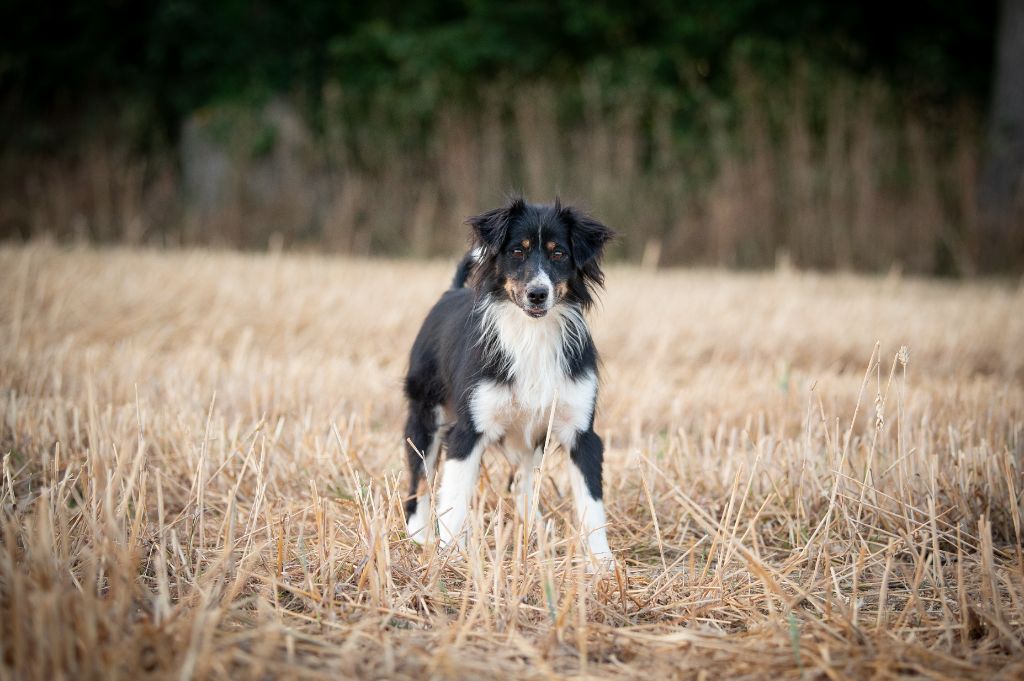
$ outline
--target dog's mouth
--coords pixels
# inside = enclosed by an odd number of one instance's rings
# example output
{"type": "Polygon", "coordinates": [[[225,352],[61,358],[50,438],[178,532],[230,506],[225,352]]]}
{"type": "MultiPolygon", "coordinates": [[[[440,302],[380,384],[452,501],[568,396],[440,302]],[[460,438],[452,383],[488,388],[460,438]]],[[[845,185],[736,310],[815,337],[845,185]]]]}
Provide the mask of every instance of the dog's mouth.
{"type": "Polygon", "coordinates": [[[541,302],[533,302],[529,300],[526,291],[510,284],[506,284],[506,289],[509,300],[522,310],[528,316],[534,319],[538,319],[546,316],[553,306],[554,301],[548,299],[541,302]]]}
{"type": "Polygon", "coordinates": [[[548,309],[543,307],[535,306],[527,306],[521,307],[525,313],[532,318],[542,318],[548,313],[548,309]]]}

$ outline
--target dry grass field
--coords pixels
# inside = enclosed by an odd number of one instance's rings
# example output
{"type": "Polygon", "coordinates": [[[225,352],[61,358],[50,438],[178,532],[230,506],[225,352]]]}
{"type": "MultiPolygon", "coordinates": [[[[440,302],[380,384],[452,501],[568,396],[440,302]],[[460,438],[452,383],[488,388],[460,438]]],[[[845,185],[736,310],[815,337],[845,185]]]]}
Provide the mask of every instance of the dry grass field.
{"type": "Polygon", "coordinates": [[[605,362],[597,425],[608,446],[605,478],[615,570],[589,574],[573,538],[561,451],[545,456],[540,522],[523,529],[510,512],[507,462],[491,455],[478,490],[471,541],[464,555],[418,547],[404,535],[401,374],[419,321],[449,280],[453,264],[328,259],[309,256],[73,249],[40,244],[0,249],[0,679],[532,678],[1023,678],[1024,674],[1024,564],[1020,544],[1024,453],[1024,289],[1019,282],[959,283],[790,272],[648,271],[614,267],[592,325],[605,362]]]}

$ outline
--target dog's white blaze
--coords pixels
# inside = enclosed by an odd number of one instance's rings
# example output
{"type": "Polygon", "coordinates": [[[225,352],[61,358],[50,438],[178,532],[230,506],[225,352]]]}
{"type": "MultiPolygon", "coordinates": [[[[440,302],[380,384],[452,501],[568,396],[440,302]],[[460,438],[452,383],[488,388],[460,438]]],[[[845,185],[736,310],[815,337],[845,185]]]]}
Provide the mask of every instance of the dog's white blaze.
{"type": "Polygon", "coordinates": [[[581,535],[585,538],[587,547],[591,556],[600,561],[608,561],[613,558],[608,544],[605,527],[607,523],[603,502],[592,497],[587,487],[583,476],[577,466],[570,464],[570,481],[580,528],[581,535]]]}
{"type": "Polygon", "coordinates": [[[478,476],[481,456],[487,442],[484,438],[479,438],[469,456],[462,460],[446,459],[444,463],[437,510],[440,539],[442,547],[461,537],[463,528],[478,476]]]}
{"type": "Polygon", "coordinates": [[[548,293],[542,309],[550,310],[554,302],[554,293],[552,281],[548,273],[542,268],[537,275],[526,284],[526,290],[529,291],[538,288],[542,288],[548,293]]]}

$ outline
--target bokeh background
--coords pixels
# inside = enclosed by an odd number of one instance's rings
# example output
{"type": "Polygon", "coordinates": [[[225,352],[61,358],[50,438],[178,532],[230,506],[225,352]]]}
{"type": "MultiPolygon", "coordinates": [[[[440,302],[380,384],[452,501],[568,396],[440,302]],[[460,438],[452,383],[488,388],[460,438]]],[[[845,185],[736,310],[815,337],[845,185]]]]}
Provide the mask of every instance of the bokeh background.
{"type": "Polygon", "coordinates": [[[0,680],[503,679],[1024,679],[1024,191],[1024,1],[558,0],[377,1],[7,0],[0,11],[0,680]],[[587,574],[562,450],[548,447],[536,479],[541,515],[532,529],[515,519],[506,458],[489,452],[475,493],[467,551],[418,546],[406,535],[403,377],[415,334],[466,245],[465,217],[492,207],[517,188],[534,200],[578,201],[619,231],[600,304],[588,321],[603,361],[595,426],[605,445],[603,476],[614,572],[587,574]]]}
{"type": "Polygon", "coordinates": [[[539,201],[558,195],[584,204],[624,234],[612,257],[650,265],[703,264],[760,269],[779,265],[961,276],[1022,269],[1022,178],[1024,163],[1024,4],[1023,0],[835,3],[822,0],[659,1],[597,2],[590,0],[335,2],[81,0],[61,3],[2,3],[0,14],[0,236],[177,246],[313,249],[362,255],[435,256],[456,253],[465,243],[464,217],[497,204],[513,188],[539,201]]]}

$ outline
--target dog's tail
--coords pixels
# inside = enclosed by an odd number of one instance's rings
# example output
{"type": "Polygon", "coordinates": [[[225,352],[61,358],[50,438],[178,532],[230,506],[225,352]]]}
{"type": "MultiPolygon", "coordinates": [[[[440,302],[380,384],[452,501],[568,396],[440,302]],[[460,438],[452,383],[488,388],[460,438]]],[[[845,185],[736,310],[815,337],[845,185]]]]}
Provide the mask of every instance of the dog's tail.
{"type": "Polygon", "coordinates": [[[464,288],[471,274],[474,267],[478,262],[479,255],[479,250],[475,248],[466,253],[458,264],[451,286],[452,289],[464,288]]]}

